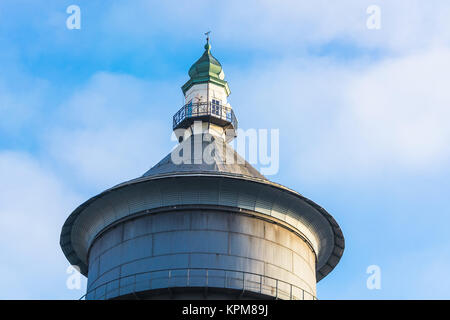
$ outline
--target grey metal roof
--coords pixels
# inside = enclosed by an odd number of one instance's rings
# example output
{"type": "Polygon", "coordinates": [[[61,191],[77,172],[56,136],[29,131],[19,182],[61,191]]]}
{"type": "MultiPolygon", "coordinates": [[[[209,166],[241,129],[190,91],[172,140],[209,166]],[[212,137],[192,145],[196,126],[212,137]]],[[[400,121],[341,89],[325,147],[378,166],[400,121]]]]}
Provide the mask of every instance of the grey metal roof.
{"type": "Polygon", "coordinates": [[[165,157],[157,164],[145,173],[142,177],[152,176],[170,173],[184,173],[188,172],[193,173],[225,173],[267,180],[264,176],[244,159],[230,146],[221,139],[216,137],[211,137],[212,142],[206,141],[199,141],[198,148],[200,152],[197,153],[202,157],[199,158],[196,153],[194,140],[191,136],[165,157]],[[182,147],[181,153],[186,151],[191,153],[185,158],[191,160],[186,163],[176,164],[172,158],[173,153],[179,152],[182,147]],[[206,160],[203,156],[206,150],[210,156],[206,160]],[[207,151],[214,149],[213,153],[207,151]]]}

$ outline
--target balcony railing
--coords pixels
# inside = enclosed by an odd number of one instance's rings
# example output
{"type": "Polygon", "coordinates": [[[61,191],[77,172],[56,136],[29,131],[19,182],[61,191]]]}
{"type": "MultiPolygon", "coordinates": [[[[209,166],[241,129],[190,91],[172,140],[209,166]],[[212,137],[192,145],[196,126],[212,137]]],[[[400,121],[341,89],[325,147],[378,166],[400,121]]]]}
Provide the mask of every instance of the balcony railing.
{"type": "Polygon", "coordinates": [[[255,273],[222,269],[210,268],[176,268],[143,272],[121,277],[116,279],[105,282],[88,291],[80,300],[85,299],[90,299],[103,300],[131,294],[136,297],[139,292],[158,289],[166,289],[188,287],[233,289],[240,291],[242,295],[247,292],[273,297],[273,299],[294,300],[318,300],[315,296],[309,292],[299,287],[287,282],[278,279],[255,273]]]}
{"type": "Polygon", "coordinates": [[[238,123],[232,108],[230,107],[218,104],[214,104],[211,102],[199,102],[197,103],[190,103],[183,106],[173,117],[173,129],[178,128],[185,120],[206,117],[212,117],[212,120],[217,119],[221,123],[230,123],[236,131],[238,123]]]}

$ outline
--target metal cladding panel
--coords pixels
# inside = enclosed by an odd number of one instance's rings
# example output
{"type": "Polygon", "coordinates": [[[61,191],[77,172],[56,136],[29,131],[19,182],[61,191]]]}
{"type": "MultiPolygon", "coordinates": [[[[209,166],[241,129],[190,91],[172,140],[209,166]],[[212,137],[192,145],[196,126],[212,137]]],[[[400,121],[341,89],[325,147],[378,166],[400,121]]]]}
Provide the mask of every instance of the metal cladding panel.
{"type": "Polygon", "coordinates": [[[178,183],[182,191],[180,194],[181,196],[181,200],[183,204],[195,204],[199,203],[199,190],[198,186],[194,183],[189,181],[183,181],[178,183]]]}
{"type": "Polygon", "coordinates": [[[100,287],[94,291],[94,299],[98,300],[105,299],[106,295],[106,286],[102,286],[100,287]]]}
{"type": "Polygon", "coordinates": [[[259,274],[264,274],[264,262],[258,260],[252,259],[245,257],[233,256],[220,254],[206,253],[190,253],[191,266],[193,268],[208,268],[215,269],[213,268],[231,270],[250,272],[253,272],[259,274]]]}
{"type": "Polygon", "coordinates": [[[94,300],[96,299],[95,290],[94,291],[88,292],[86,295],[86,300],[94,300]]]}
{"type": "Polygon", "coordinates": [[[265,247],[264,252],[264,261],[268,262],[275,265],[282,267],[286,270],[292,272],[292,250],[283,246],[281,246],[276,243],[268,242],[264,242],[265,247]]]}
{"type": "Polygon", "coordinates": [[[115,280],[110,282],[109,282],[106,287],[106,290],[105,299],[111,299],[118,296],[120,293],[119,284],[121,283],[117,280],[115,280]]]}
{"type": "Polygon", "coordinates": [[[190,214],[191,229],[194,230],[205,230],[209,229],[208,226],[208,216],[211,214],[207,211],[201,211],[197,214],[190,214]]]}
{"type": "Polygon", "coordinates": [[[95,248],[98,252],[98,254],[101,254],[105,252],[111,248],[116,246],[123,241],[122,237],[122,233],[123,225],[118,225],[112,229],[99,239],[98,243],[95,247],[95,248]]]}
{"type": "Polygon", "coordinates": [[[253,188],[244,188],[244,187],[240,185],[241,186],[236,186],[238,189],[238,207],[249,210],[255,210],[255,204],[256,200],[255,196],[255,192],[257,192],[258,191],[253,188]]]}
{"type": "Polygon", "coordinates": [[[271,216],[282,221],[285,221],[286,215],[282,213],[281,213],[274,208],[273,208],[271,212],[271,216]]]}
{"type": "Polygon", "coordinates": [[[274,216],[274,214],[282,215],[286,215],[288,211],[289,208],[288,207],[290,204],[289,199],[287,195],[283,193],[279,193],[278,196],[277,201],[273,203],[272,210],[272,216],[274,216]]]}
{"type": "Polygon", "coordinates": [[[151,275],[152,276],[150,286],[151,289],[156,289],[167,288],[168,286],[168,275],[167,271],[162,271],[160,272],[156,272],[151,275]]]}
{"type": "Polygon", "coordinates": [[[120,276],[120,269],[121,268],[117,267],[101,274],[98,278],[94,279],[88,278],[88,288],[96,288],[104,285],[111,281],[112,281],[119,278],[120,276]]]}
{"type": "Polygon", "coordinates": [[[146,235],[144,236],[138,237],[134,239],[128,240],[123,242],[121,246],[121,263],[132,261],[144,257],[152,255],[152,235],[146,235]]]}
{"type": "Polygon", "coordinates": [[[289,224],[293,226],[297,226],[299,219],[298,221],[298,216],[294,216],[290,214],[286,214],[285,217],[284,221],[285,221],[289,224]]]}
{"type": "Polygon", "coordinates": [[[243,217],[236,214],[231,214],[228,219],[229,223],[229,229],[239,233],[241,233],[264,238],[264,221],[258,219],[254,219],[250,217],[243,217]]]}
{"type": "MultiPolygon", "coordinates": [[[[151,231],[153,233],[158,233],[171,231],[175,231],[188,230],[190,226],[190,216],[185,214],[182,212],[174,212],[170,215],[164,214],[159,214],[155,216],[152,216],[151,231]]],[[[139,223],[139,220],[135,220],[135,223],[139,223]]]]}
{"type": "Polygon", "coordinates": [[[102,229],[102,225],[107,225],[111,223],[115,220],[115,216],[116,214],[115,210],[104,197],[100,199],[96,204],[92,205],[89,209],[84,212],[84,217],[88,222],[92,219],[96,219],[97,221],[101,221],[101,224],[96,223],[89,226],[89,230],[88,232],[89,236],[88,241],[92,241],[95,236],[95,234],[99,233],[102,229]]]}
{"type": "Polygon", "coordinates": [[[198,252],[227,253],[228,234],[224,232],[214,231],[197,231],[183,231],[154,234],[154,254],[159,255],[179,253],[187,253],[192,252],[193,248],[198,252]]]}
{"type": "Polygon", "coordinates": [[[84,211],[74,223],[73,228],[74,232],[72,234],[79,237],[79,239],[72,237],[72,241],[89,241],[96,233],[100,227],[98,226],[104,225],[104,220],[103,216],[106,214],[103,212],[110,212],[110,208],[108,208],[99,198],[99,200],[91,204],[88,209],[84,211]],[[81,234],[80,229],[84,231],[81,234]]]}
{"type": "Polygon", "coordinates": [[[103,253],[100,257],[100,261],[99,274],[101,275],[107,272],[120,265],[122,261],[121,252],[121,246],[116,246],[103,253]]]}
{"type": "Polygon", "coordinates": [[[219,203],[220,204],[225,206],[234,207],[238,207],[238,196],[236,188],[234,184],[222,183],[220,184],[219,203]]]}
{"type": "Polygon", "coordinates": [[[108,201],[109,205],[114,212],[114,215],[108,215],[104,216],[105,223],[109,224],[122,218],[130,214],[130,211],[128,201],[128,195],[127,197],[128,192],[123,192],[125,191],[121,190],[113,197],[108,197],[104,200],[108,201]]]}
{"type": "Polygon", "coordinates": [[[255,241],[251,236],[244,234],[234,233],[230,235],[230,254],[233,255],[264,261],[265,257],[264,250],[268,248],[264,246],[263,241],[255,241]]]}
{"type": "MultiPolygon", "coordinates": [[[[186,271],[181,275],[188,279],[189,285],[191,287],[219,286],[218,287],[223,286],[223,280],[226,272],[220,271],[208,271],[208,278],[206,275],[206,270],[190,270],[189,273],[186,271]],[[219,277],[221,278],[219,281],[219,277]]],[[[182,281],[185,279],[180,279],[181,281],[180,286],[183,286],[186,282],[182,281]]]]}
{"type": "Polygon", "coordinates": [[[335,247],[333,251],[336,255],[342,256],[345,244],[344,238],[342,237],[336,237],[335,240],[335,242],[338,246],[339,247],[335,247]]]}
{"type": "Polygon", "coordinates": [[[143,188],[136,188],[135,192],[133,193],[127,193],[128,198],[127,200],[128,202],[129,212],[132,213],[140,212],[148,209],[148,203],[145,194],[145,189],[143,188]]]}
{"type": "Polygon", "coordinates": [[[272,228],[266,228],[265,231],[264,235],[265,239],[274,242],[278,242],[283,243],[278,240],[279,236],[278,236],[281,231],[282,231],[283,227],[278,225],[274,224],[272,228]]]}
{"type": "Polygon", "coordinates": [[[215,230],[226,231],[230,229],[228,215],[223,215],[211,214],[211,212],[206,211],[207,213],[207,228],[210,230],[215,230]]]}
{"type": "Polygon", "coordinates": [[[147,273],[143,273],[145,274],[137,274],[135,277],[136,281],[135,286],[135,290],[136,292],[148,290],[148,289],[151,285],[152,277],[151,279],[151,274],[147,273]]]}
{"type": "Polygon", "coordinates": [[[84,241],[91,243],[97,234],[102,231],[103,227],[111,223],[115,220],[111,218],[115,216],[115,211],[104,198],[100,198],[98,202],[89,207],[85,212],[84,210],[82,217],[77,223],[84,225],[89,224],[89,229],[86,233],[86,237],[84,241]],[[94,223],[91,222],[94,221],[94,223]]]}
{"type": "Polygon", "coordinates": [[[331,226],[322,215],[317,215],[315,210],[312,206],[305,202],[298,205],[301,213],[301,215],[296,214],[294,210],[290,211],[292,222],[296,220],[302,223],[296,226],[300,229],[303,229],[307,237],[314,239],[317,246],[316,251],[318,254],[318,268],[325,266],[327,259],[330,255],[334,247],[334,238],[328,235],[333,234],[331,226]],[[314,229],[314,234],[310,231],[314,229]]]}
{"type": "Polygon", "coordinates": [[[192,182],[196,184],[196,188],[198,191],[198,197],[199,203],[213,205],[217,205],[219,202],[219,185],[217,180],[213,179],[206,179],[202,181],[197,179],[192,182]]]}
{"type": "Polygon", "coordinates": [[[95,279],[99,277],[99,259],[97,258],[89,262],[89,276],[93,279],[95,279]]]}
{"type": "Polygon", "coordinates": [[[257,199],[255,203],[255,211],[259,212],[264,214],[271,215],[271,213],[274,201],[276,196],[272,189],[271,190],[264,188],[259,188],[258,193],[257,199]]]}
{"type": "Polygon", "coordinates": [[[182,190],[178,184],[174,181],[172,180],[170,184],[166,181],[165,181],[160,185],[161,189],[162,201],[162,206],[173,206],[178,204],[181,203],[181,198],[180,193],[181,195],[182,190]]]}
{"type": "MultiPolygon", "coordinates": [[[[293,279],[293,274],[285,269],[275,265],[266,263],[265,266],[265,274],[270,277],[278,279],[286,282],[289,283],[294,280],[293,279]]],[[[313,286],[302,279],[298,277],[295,277],[296,281],[300,281],[302,286],[302,287],[307,288],[307,291],[312,292],[316,295],[316,291],[315,286],[313,286]]],[[[286,293],[286,290],[282,290],[285,291],[286,293]]]]}
{"type": "MultiPolygon", "coordinates": [[[[292,235],[288,246],[292,248],[294,253],[298,255],[313,265],[315,260],[314,254],[311,254],[311,251],[307,243],[303,240],[297,237],[293,236],[292,235]],[[310,258],[312,257],[313,259],[310,258]]],[[[279,242],[283,245],[287,246],[287,245],[281,242],[279,242]]]]}
{"type": "Polygon", "coordinates": [[[292,257],[293,264],[292,265],[293,273],[298,277],[305,280],[306,282],[310,283],[315,280],[315,276],[313,278],[313,274],[314,276],[316,271],[311,269],[311,266],[308,261],[304,260],[303,258],[298,255],[294,253],[292,257]]]}
{"type": "Polygon", "coordinates": [[[220,215],[214,214],[214,211],[203,209],[205,210],[197,211],[195,210],[189,211],[191,214],[191,230],[207,230],[228,231],[229,229],[229,222],[230,218],[228,214],[226,215],[220,215]]]}
{"type": "Polygon", "coordinates": [[[331,264],[337,264],[339,261],[339,257],[340,256],[332,255],[329,260],[331,264]]]}
{"type": "MultiPolygon", "coordinates": [[[[136,223],[136,219],[133,219],[125,222],[123,225],[124,230],[123,231],[123,241],[147,234],[149,229],[150,231],[152,227],[152,216],[151,218],[150,214],[139,219],[139,223],[136,223]]],[[[93,248],[95,247],[94,245],[93,248]]]]}
{"type": "Polygon", "coordinates": [[[143,210],[160,207],[163,206],[161,191],[159,185],[160,184],[150,184],[148,185],[144,185],[134,186],[134,188],[129,192],[134,194],[135,193],[137,189],[141,189],[142,187],[142,193],[144,197],[143,199],[143,203],[145,203],[145,207],[141,210],[143,210]]]}
{"type": "Polygon", "coordinates": [[[118,284],[117,289],[118,292],[113,292],[114,296],[124,295],[127,294],[131,293],[135,290],[134,286],[135,286],[134,280],[134,276],[129,276],[131,277],[124,277],[120,279],[118,284]]]}
{"type": "Polygon", "coordinates": [[[122,275],[128,276],[131,275],[146,272],[153,270],[158,270],[176,268],[189,268],[189,254],[174,254],[172,255],[164,255],[160,256],[148,257],[127,263],[122,266],[122,275]]]}

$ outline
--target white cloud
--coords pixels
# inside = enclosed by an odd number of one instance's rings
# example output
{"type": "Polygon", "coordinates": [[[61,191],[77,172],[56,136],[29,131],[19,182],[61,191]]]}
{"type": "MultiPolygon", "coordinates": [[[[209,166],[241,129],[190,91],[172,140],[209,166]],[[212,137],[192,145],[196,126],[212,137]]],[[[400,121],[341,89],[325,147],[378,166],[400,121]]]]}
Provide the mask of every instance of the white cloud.
{"type": "Polygon", "coordinates": [[[69,291],[66,287],[65,282],[67,278],[66,271],[68,264],[59,245],[59,238],[62,225],[69,213],[81,199],[56,177],[31,157],[23,153],[2,151],[0,155],[0,217],[0,273],[0,287],[7,288],[1,292],[1,298],[16,299],[43,298],[74,298],[79,297],[83,294],[83,290],[69,291]],[[59,295],[54,294],[59,291],[59,295]]]}
{"type": "Polygon", "coordinates": [[[450,249],[449,243],[444,241],[424,248],[419,245],[418,247],[406,248],[397,254],[393,255],[392,259],[384,262],[382,267],[383,277],[383,286],[381,294],[388,299],[447,299],[450,293],[450,280],[447,275],[447,271],[450,266],[450,261],[447,253],[450,249]]]}
{"type": "Polygon", "coordinates": [[[403,58],[384,61],[372,68],[360,76],[356,76],[349,84],[347,91],[347,106],[340,120],[349,125],[354,122],[359,137],[369,148],[382,153],[380,156],[374,155],[377,160],[397,159],[400,165],[413,169],[434,165],[446,160],[449,154],[450,128],[447,120],[450,115],[450,94],[447,84],[450,72],[450,49],[438,49],[428,52],[403,58]]]}
{"type": "Polygon", "coordinates": [[[112,32],[140,38],[157,35],[161,32],[171,30],[184,30],[172,36],[193,39],[197,39],[208,29],[213,30],[213,39],[217,39],[229,46],[241,46],[245,50],[251,47],[281,52],[317,45],[321,45],[338,40],[351,43],[357,47],[388,49],[394,52],[407,52],[423,48],[449,43],[450,23],[447,18],[450,14],[450,6],[446,0],[436,1],[406,0],[390,1],[376,1],[381,10],[381,30],[367,30],[366,23],[368,16],[366,9],[375,2],[367,0],[328,1],[324,0],[314,1],[247,1],[244,6],[242,1],[231,1],[216,3],[211,7],[210,1],[197,1],[186,3],[175,1],[156,2],[147,0],[138,0],[131,5],[127,2],[118,2],[110,7],[102,20],[103,29],[107,33],[112,32]]]}
{"type": "MultiPolygon", "coordinates": [[[[170,147],[164,148],[170,140],[171,126],[171,116],[178,106],[175,101],[180,101],[173,97],[172,90],[162,83],[151,83],[129,76],[100,73],[93,76],[91,80],[80,90],[76,92],[65,101],[60,108],[61,123],[56,123],[45,140],[51,156],[69,177],[82,182],[83,187],[97,192],[121,182],[140,176],[164,156],[164,152],[170,152],[170,147]]],[[[172,89],[178,89],[175,85],[172,89]]]]}
{"type": "Polygon", "coordinates": [[[0,129],[9,133],[15,133],[21,130],[27,125],[32,125],[40,119],[39,111],[42,110],[44,98],[48,92],[48,85],[47,81],[28,76],[14,70],[7,70],[9,76],[0,75],[0,129]]]}
{"type": "Polygon", "coordinates": [[[77,180],[81,180],[87,190],[95,188],[97,192],[124,181],[140,176],[161,158],[165,150],[161,146],[165,138],[158,132],[154,133],[153,128],[144,123],[117,126],[111,126],[98,129],[89,129],[69,131],[58,129],[50,141],[52,154],[70,173],[77,180]]]}
{"type": "Polygon", "coordinates": [[[420,299],[448,299],[450,292],[450,279],[448,276],[447,271],[450,267],[450,263],[447,252],[450,250],[450,246],[441,246],[434,252],[428,252],[424,255],[414,254],[417,260],[422,259],[418,263],[425,261],[424,266],[419,272],[414,272],[412,269],[411,264],[415,262],[414,260],[407,260],[410,264],[403,267],[409,268],[411,272],[410,277],[405,276],[405,280],[409,278],[408,285],[409,292],[414,292],[415,297],[411,298],[420,299]]]}
{"type": "Polygon", "coordinates": [[[318,170],[313,170],[315,174],[322,172],[326,175],[344,174],[357,175],[376,175],[382,170],[414,173],[420,172],[433,172],[440,169],[448,162],[450,151],[448,144],[450,140],[450,129],[446,123],[449,116],[450,93],[447,88],[446,84],[450,70],[450,50],[443,48],[405,57],[383,61],[361,72],[353,75],[339,98],[339,113],[335,124],[323,132],[319,140],[312,144],[312,150],[306,150],[304,156],[314,163],[318,170]]]}
{"type": "Polygon", "coordinates": [[[232,70],[231,75],[238,80],[231,83],[234,93],[233,100],[240,104],[234,105],[242,126],[279,127],[282,141],[280,161],[286,170],[293,170],[303,179],[319,181],[323,179],[340,179],[344,176],[359,179],[370,176],[375,177],[382,171],[415,173],[419,171],[432,172],[439,170],[448,163],[450,152],[450,128],[447,123],[450,113],[450,92],[447,87],[447,80],[450,73],[450,50],[446,48],[435,49],[403,57],[387,59],[364,66],[359,60],[352,64],[342,65],[326,59],[292,59],[264,68],[259,67],[250,71],[232,70]],[[277,116],[273,117],[275,109],[277,116]]]}

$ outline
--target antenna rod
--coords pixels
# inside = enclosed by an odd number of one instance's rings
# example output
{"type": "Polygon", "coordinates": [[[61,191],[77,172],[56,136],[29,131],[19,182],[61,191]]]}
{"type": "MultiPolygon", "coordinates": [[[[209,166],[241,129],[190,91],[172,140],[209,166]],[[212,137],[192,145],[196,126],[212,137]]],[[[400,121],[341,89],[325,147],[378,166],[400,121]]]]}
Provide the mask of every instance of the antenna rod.
{"type": "MultiPolygon", "coordinates": [[[[209,97],[209,80],[207,83],[207,110],[208,108],[209,112],[212,112],[212,103],[210,106],[209,97]]],[[[207,36],[206,41],[207,39],[207,44],[209,44],[209,34],[212,32],[210,31],[209,31],[204,34],[207,36]]]]}

